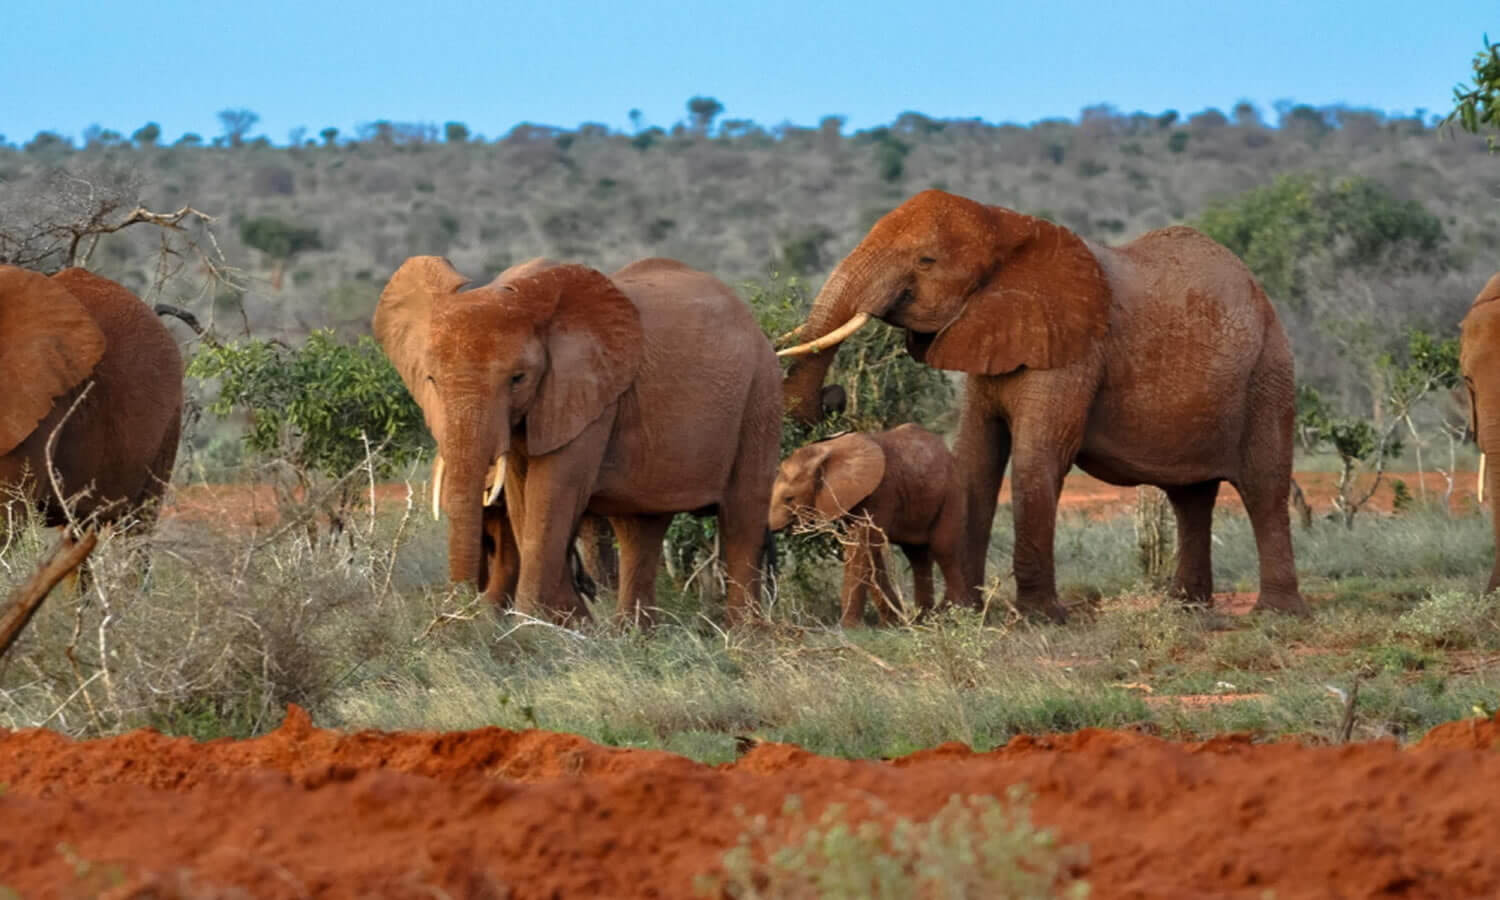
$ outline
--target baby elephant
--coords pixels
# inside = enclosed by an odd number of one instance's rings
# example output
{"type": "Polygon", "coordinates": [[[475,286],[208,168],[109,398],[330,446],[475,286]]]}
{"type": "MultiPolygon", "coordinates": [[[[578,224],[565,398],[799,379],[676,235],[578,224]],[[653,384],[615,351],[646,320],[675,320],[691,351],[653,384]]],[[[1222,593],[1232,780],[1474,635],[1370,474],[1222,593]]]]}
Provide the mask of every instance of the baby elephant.
{"type": "Polygon", "coordinates": [[[881,551],[888,540],[900,546],[913,568],[915,600],[920,616],[932,608],[934,596],[932,564],[935,559],[944,576],[946,603],[964,602],[968,595],[960,554],[966,508],[966,494],[958,480],[954,460],[940,437],[912,423],[881,432],[844,434],[799,448],[781,463],[773,489],[769,521],[771,529],[779,531],[796,519],[807,524],[837,522],[847,527],[844,581],[840,596],[843,626],[852,627],[862,623],[865,593],[872,584],[878,589],[876,604],[882,625],[895,618],[894,593],[881,551]]]}

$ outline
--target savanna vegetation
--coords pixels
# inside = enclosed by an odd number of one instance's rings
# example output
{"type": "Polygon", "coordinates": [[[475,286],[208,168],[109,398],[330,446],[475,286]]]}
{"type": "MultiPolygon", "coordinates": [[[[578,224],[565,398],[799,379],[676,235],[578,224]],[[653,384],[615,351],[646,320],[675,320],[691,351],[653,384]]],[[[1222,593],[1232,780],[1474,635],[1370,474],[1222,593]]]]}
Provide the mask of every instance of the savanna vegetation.
{"type": "MultiPolygon", "coordinates": [[[[200,737],[257,733],[277,723],[286,702],[304,704],[321,725],[396,727],[545,726],[616,745],[664,747],[705,759],[728,759],[742,736],[793,741],[819,753],[882,757],[953,739],[988,748],[1018,733],[1104,725],[1186,736],[1241,729],[1322,739],[1414,735],[1495,703],[1500,644],[1494,598],[1474,594],[1491,552],[1489,523],[1472,508],[1369,477],[1370,469],[1416,466],[1454,476],[1473,461],[1456,374],[1456,325],[1500,250],[1500,166],[1485,143],[1495,107],[1476,94],[1469,132],[1440,129],[1434,117],[1284,104],[1271,121],[1249,104],[1194,113],[1123,114],[1105,106],[1027,127],[904,114],[888,126],[846,135],[837,116],[808,128],[731,119],[713,98],[694,98],[681,124],[618,133],[594,124],[570,130],[524,124],[490,141],[464,127],[379,122],[278,145],[255,135],[252,111],[225,111],[223,137],[162,145],[158,126],[123,134],[93,127],[81,146],[49,133],[0,148],[0,258],[50,270],[78,261],[188,315],[192,403],[178,483],[272,482],[281,519],[255,528],[232,499],[206,517],[168,519],[155,535],[102,541],[84,593],[62,589],[0,666],[0,727],[42,725],[81,735],[147,725],[200,737]],[[372,306],[390,272],[409,254],[442,253],[476,279],[541,253],[610,269],[642,255],[676,256],[736,284],[773,337],[800,322],[822,277],[883,212],[925,187],[938,187],[1053,219],[1092,239],[1113,243],[1173,222],[1196,225],[1241,255],[1267,286],[1294,341],[1301,389],[1299,466],[1340,471],[1339,504],[1296,529],[1298,565],[1317,611],[1309,621],[1182,610],[1159,594],[1160,564],[1143,566],[1139,523],[1064,516],[1057,539],[1059,575],[1083,615],[1066,628],[1022,622],[1008,609],[1010,524],[1006,509],[996,518],[987,611],[950,611],[921,624],[879,632],[834,630],[838,535],[784,536],[769,629],[723,632],[708,521],[678,517],[661,586],[664,624],[651,632],[561,628],[485,607],[446,584],[442,529],[421,513],[429,441],[416,408],[367,336],[372,306]],[[1356,516],[1377,491],[1395,491],[1395,514],[1356,516]],[[155,563],[144,578],[135,553],[144,543],[155,563]]],[[[847,408],[812,431],[786,426],[784,451],[836,430],[916,422],[951,431],[956,381],[910,361],[895,331],[869,327],[844,348],[831,378],[848,389],[847,408]]],[[[1221,507],[1216,523],[1216,580],[1221,590],[1253,590],[1256,558],[1247,522],[1221,507]]],[[[11,507],[0,588],[24,580],[51,537],[11,507]]]]}

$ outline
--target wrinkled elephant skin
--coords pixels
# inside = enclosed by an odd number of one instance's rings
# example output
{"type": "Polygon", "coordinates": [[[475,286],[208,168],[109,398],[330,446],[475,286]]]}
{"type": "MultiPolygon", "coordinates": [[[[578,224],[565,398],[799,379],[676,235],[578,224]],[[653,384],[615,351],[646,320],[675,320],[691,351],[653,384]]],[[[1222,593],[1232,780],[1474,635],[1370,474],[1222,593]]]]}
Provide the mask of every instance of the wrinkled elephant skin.
{"type": "Polygon", "coordinates": [[[1306,613],[1296,579],[1287,506],[1292,464],[1294,405],[1293,361],[1288,340],[1273,308],[1250,272],[1230,251],[1192,228],[1174,226],[1150,232],[1118,248],[1094,244],[1051,222],[929,189],[884,216],[829,276],[798,336],[806,343],[780,352],[798,358],[784,382],[793,416],[816,421],[823,379],[838,349],[831,338],[871,316],[907,330],[907,350],[932,367],[968,373],[955,456],[970,498],[965,557],[972,588],[983,583],[990,530],[1003,471],[1013,465],[1014,564],[1019,607],[1060,620],[1067,616],[1057,599],[1053,550],[1057,502],[1063,479],[1072,464],[1113,485],[1160,485],[1171,498],[1180,528],[1175,590],[1194,602],[1207,602],[1213,589],[1210,555],[1212,510],[1220,482],[1232,482],[1244,499],[1255,533],[1261,563],[1258,607],[1306,613]]]}
{"type": "Polygon", "coordinates": [[[49,276],[16,267],[0,266],[0,381],[6,392],[0,399],[0,489],[24,492],[51,527],[67,524],[68,516],[46,474],[48,441],[57,430],[52,460],[64,496],[87,490],[71,510],[78,521],[94,515],[101,523],[127,521],[149,527],[173,469],[179,442],[183,401],[183,360],[176,341],[154,311],[122,285],[77,267],[49,276]]]}

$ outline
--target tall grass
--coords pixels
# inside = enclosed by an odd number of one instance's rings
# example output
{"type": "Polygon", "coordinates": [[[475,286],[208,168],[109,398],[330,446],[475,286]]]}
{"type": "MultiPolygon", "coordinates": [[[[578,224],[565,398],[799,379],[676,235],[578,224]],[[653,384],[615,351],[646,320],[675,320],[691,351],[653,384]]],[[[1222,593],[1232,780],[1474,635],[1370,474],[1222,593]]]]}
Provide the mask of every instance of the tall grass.
{"type": "MultiPolygon", "coordinates": [[[[1496,601],[1474,593],[1490,563],[1487,521],[1420,509],[1395,518],[1362,518],[1351,531],[1329,521],[1296,533],[1299,567],[1317,608],[1312,620],[1190,612],[1139,585],[1130,521],[1060,520],[1057,545],[1060,580],[1097,589],[1104,598],[1065,627],[1031,625],[1007,616],[1009,516],[998,516],[992,559],[998,595],[987,619],[973,611],[949,610],[916,627],[843,631],[833,626],[836,566],[783,574],[780,600],[770,627],[724,632],[720,608],[661,582],[662,624],[648,633],[593,624],[568,631],[480,605],[471,591],[445,585],[443,527],[397,503],[334,541],[311,541],[303,528],[221,533],[210,523],[167,518],[150,538],[108,536],[94,553],[94,580],[85,594],[61,586],[0,666],[0,727],[45,726],[79,736],[148,726],[201,738],[259,733],[277,725],[287,702],[303,704],[321,726],[456,729],[488,725],[570,731],[610,745],[665,748],[706,760],[730,760],[738,736],[790,741],[818,752],[851,757],[888,757],[953,739],[986,749],[1021,733],[1132,726],[1183,737],[1240,728],[1332,738],[1343,709],[1331,690],[1362,681],[1356,736],[1414,737],[1432,725],[1496,703],[1497,676],[1486,661],[1500,646],[1496,601]],[[1162,700],[1178,695],[1252,694],[1239,702],[1192,706],[1162,700]],[[141,554],[153,560],[149,578],[142,578],[141,554]]],[[[1244,519],[1226,511],[1216,521],[1216,570],[1219,589],[1255,589],[1254,540],[1244,519]]],[[[1,556],[0,590],[20,583],[53,537],[23,520],[1,556]]]]}

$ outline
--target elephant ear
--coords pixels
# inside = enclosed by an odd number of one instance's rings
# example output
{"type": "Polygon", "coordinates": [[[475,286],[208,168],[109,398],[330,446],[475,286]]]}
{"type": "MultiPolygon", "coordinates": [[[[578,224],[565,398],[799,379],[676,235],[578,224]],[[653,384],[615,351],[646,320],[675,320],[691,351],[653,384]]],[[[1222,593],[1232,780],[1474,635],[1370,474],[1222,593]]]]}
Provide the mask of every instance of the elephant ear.
{"type": "Polygon", "coordinates": [[[1000,208],[990,208],[998,223],[1000,244],[1006,248],[991,275],[969,297],[959,315],[929,341],[921,338],[907,344],[928,366],[977,374],[1003,374],[1024,367],[1043,369],[1064,367],[1084,357],[1108,331],[1111,292],[1108,280],[1092,250],[1075,233],[1053,223],[1000,208]]]}
{"type": "Polygon", "coordinates": [[[446,258],[435,256],[410,257],[393,275],[382,292],[374,314],[372,326],[375,338],[394,365],[412,396],[423,410],[430,430],[436,435],[438,428],[432,417],[437,413],[436,397],[427,378],[425,353],[434,306],[463,288],[469,281],[455,270],[446,258]]]}
{"type": "Polygon", "coordinates": [[[0,454],[8,453],[25,440],[53,408],[55,400],[88,378],[106,351],[106,338],[87,308],[61,284],[38,273],[11,266],[0,266],[0,379],[8,394],[0,405],[0,454]]]}
{"type": "Polygon", "coordinates": [[[873,493],[883,478],[886,466],[885,454],[878,443],[863,434],[854,433],[842,436],[828,442],[828,453],[819,465],[813,502],[815,508],[821,516],[831,519],[843,516],[873,493]]]}
{"type": "Polygon", "coordinates": [[[504,289],[528,296],[550,296],[556,302],[550,316],[540,326],[549,361],[526,419],[527,453],[534,456],[551,452],[577,436],[632,385],[643,360],[643,332],[639,312],[634,303],[605,275],[587,266],[568,264],[551,267],[535,275],[509,283],[504,289]]]}

